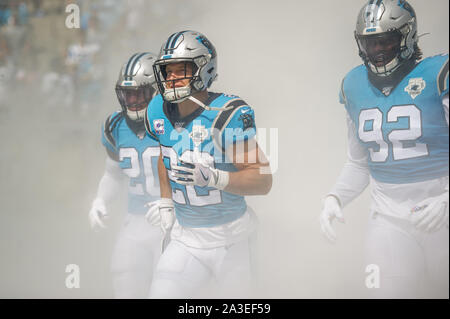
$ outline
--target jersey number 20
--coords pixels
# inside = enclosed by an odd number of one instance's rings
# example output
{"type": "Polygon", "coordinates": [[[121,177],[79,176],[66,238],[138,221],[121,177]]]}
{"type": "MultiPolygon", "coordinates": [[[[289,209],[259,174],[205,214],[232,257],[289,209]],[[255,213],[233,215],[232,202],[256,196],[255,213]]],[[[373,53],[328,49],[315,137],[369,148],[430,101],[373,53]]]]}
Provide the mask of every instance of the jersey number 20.
{"type": "MultiPolygon", "coordinates": [[[[144,190],[143,186],[140,182],[135,180],[141,176],[141,170],[138,151],[134,148],[120,148],[120,161],[122,161],[126,158],[130,158],[130,167],[123,169],[124,173],[130,177],[130,192],[137,195],[144,195],[144,190]]],[[[142,154],[142,161],[145,180],[145,191],[149,194],[153,196],[159,196],[159,188],[156,183],[154,174],[153,173],[152,157],[159,157],[160,151],[160,147],[148,147],[142,154]]]]}

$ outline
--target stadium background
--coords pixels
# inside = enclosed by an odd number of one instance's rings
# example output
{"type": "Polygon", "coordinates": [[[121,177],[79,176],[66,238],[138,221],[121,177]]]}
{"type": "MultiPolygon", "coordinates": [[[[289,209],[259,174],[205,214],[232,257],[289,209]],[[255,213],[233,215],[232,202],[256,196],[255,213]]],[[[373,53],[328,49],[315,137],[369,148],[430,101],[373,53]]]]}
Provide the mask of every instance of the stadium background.
{"type": "MultiPolygon", "coordinates": [[[[346,158],[346,132],[344,108],[337,102],[340,80],[353,67],[361,63],[353,36],[353,31],[357,13],[364,1],[354,0],[329,1],[183,0],[120,1],[106,0],[80,1],[48,0],[0,0],[0,136],[2,149],[0,163],[0,298],[112,298],[112,289],[109,267],[111,251],[126,205],[125,190],[110,210],[109,229],[95,234],[90,230],[87,215],[103,170],[106,153],[100,141],[100,126],[108,114],[119,108],[114,89],[117,74],[122,63],[133,53],[139,51],[158,52],[161,44],[171,33],[192,28],[204,33],[217,48],[219,80],[211,90],[240,95],[255,109],[258,128],[278,128],[278,145],[271,145],[267,150],[275,170],[272,190],[268,196],[248,197],[248,202],[259,215],[260,229],[257,245],[259,282],[258,291],[251,297],[274,298],[365,298],[367,294],[363,261],[364,239],[370,197],[367,191],[345,209],[346,225],[337,225],[338,242],[332,246],[321,236],[318,221],[322,197],[332,186],[346,158]],[[65,6],[76,2],[81,8],[81,29],[66,29],[65,6]],[[81,277],[80,289],[66,289],[67,264],[80,265],[81,277]]],[[[419,34],[428,33],[419,43],[426,57],[448,51],[449,2],[445,0],[410,0],[418,16],[419,34]]],[[[430,297],[447,297],[442,295],[428,287],[430,297]]]]}

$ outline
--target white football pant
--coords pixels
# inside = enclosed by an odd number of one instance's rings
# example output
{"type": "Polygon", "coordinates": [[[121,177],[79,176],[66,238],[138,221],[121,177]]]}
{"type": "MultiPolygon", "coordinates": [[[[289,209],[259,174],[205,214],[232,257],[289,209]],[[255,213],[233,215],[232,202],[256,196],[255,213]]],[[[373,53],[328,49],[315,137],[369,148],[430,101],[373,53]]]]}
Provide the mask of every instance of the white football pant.
{"type": "Polygon", "coordinates": [[[449,282],[449,228],[445,226],[433,233],[427,233],[419,231],[409,221],[374,213],[369,222],[366,252],[366,265],[374,264],[378,266],[380,274],[379,288],[369,288],[370,297],[379,298],[448,298],[449,282]]]}
{"type": "Polygon", "coordinates": [[[158,263],[150,291],[149,298],[248,298],[251,288],[252,277],[251,266],[251,257],[249,240],[243,240],[232,245],[213,248],[193,248],[173,239],[167,247],[158,263]]]}
{"type": "Polygon", "coordinates": [[[145,220],[145,215],[127,214],[122,228],[118,236],[113,253],[111,267],[113,278],[114,294],[115,298],[147,298],[155,266],[161,254],[161,246],[162,232],[160,227],[151,225],[145,220]]]}

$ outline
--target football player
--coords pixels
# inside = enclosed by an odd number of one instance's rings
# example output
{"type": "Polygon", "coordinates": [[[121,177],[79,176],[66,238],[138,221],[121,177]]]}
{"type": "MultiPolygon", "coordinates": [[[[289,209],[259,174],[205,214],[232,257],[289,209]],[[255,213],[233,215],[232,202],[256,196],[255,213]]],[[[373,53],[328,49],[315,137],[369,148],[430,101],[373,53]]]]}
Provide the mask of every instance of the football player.
{"type": "Polygon", "coordinates": [[[161,214],[161,224],[169,243],[164,242],[165,250],[158,263],[150,292],[150,298],[186,298],[201,295],[197,293],[212,283],[220,294],[244,295],[248,292],[251,276],[249,240],[255,228],[255,216],[244,200],[244,195],[265,195],[271,190],[272,180],[268,161],[255,140],[256,129],[253,109],[237,96],[207,91],[217,76],[217,53],[215,47],[203,34],[193,31],[183,31],[172,34],[162,46],[158,59],[154,64],[154,71],[160,94],[152,100],[147,110],[145,123],[148,134],[162,145],[158,167],[161,191],[161,204],[151,206],[161,214]]]}
{"type": "Polygon", "coordinates": [[[367,264],[378,265],[380,273],[379,289],[373,289],[374,297],[395,298],[420,297],[423,286],[428,283],[434,292],[442,291],[448,295],[449,248],[448,207],[449,194],[448,171],[449,140],[448,135],[448,53],[422,59],[422,53],[418,45],[417,17],[411,5],[405,0],[370,0],[359,12],[356,25],[355,38],[364,64],[353,69],[343,78],[340,94],[340,102],[345,105],[347,113],[348,137],[348,159],[334,187],[325,198],[320,220],[322,232],[333,242],[337,237],[330,223],[335,219],[343,221],[342,209],[370,184],[372,202],[367,241],[367,264]]]}
{"type": "Polygon", "coordinates": [[[121,69],[115,88],[122,110],[114,113],[107,118],[103,127],[102,142],[106,149],[107,155],[105,172],[99,183],[97,196],[93,202],[89,215],[91,226],[95,229],[105,228],[105,220],[108,216],[106,207],[121,189],[122,181],[128,180],[128,209],[123,226],[119,234],[113,253],[111,266],[112,270],[115,298],[147,298],[149,290],[153,267],[160,255],[160,244],[162,233],[159,226],[159,214],[149,214],[148,203],[157,203],[159,199],[159,185],[157,173],[157,163],[160,152],[159,144],[145,134],[144,117],[148,104],[157,92],[156,83],[152,66],[157,57],[153,53],[137,53],[130,57],[121,69]]]}

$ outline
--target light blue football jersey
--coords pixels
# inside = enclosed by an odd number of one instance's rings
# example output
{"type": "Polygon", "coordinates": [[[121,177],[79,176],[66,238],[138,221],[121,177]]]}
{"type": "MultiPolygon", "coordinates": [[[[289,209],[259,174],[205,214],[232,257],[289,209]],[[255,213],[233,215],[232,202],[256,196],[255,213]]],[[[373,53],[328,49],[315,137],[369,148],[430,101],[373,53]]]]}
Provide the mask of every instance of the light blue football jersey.
{"type": "MultiPolygon", "coordinates": [[[[160,143],[165,167],[169,171],[173,165],[180,165],[180,159],[189,162],[193,162],[194,150],[198,150],[199,154],[212,166],[218,169],[232,172],[237,170],[230,159],[225,158],[224,150],[233,143],[241,142],[254,137],[256,133],[254,118],[254,111],[240,97],[210,92],[209,97],[205,104],[214,107],[221,108],[221,110],[207,110],[200,108],[190,115],[183,119],[179,118],[177,106],[163,101],[161,95],[154,97],[148,107],[145,120],[147,133],[160,143]]],[[[189,227],[210,227],[228,223],[237,219],[243,215],[247,208],[244,197],[210,187],[188,186],[181,185],[174,181],[169,174],[170,181],[177,219],[182,226],[189,227]]]]}
{"type": "Polygon", "coordinates": [[[371,84],[368,78],[368,71],[364,65],[358,66],[348,73],[342,83],[340,95],[340,102],[344,104],[349,115],[355,124],[360,143],[368,152],[368,165],[372,177],[378,181],[387,183],[398,184],[419,182],[434,179],[448,175],[449,138],[448,128],[442,103],[443,96],[448,94],[449,74],[448,55],[439,55],[424,59],[408,74],[401,81],[387,96],[371,84]]]}
{"type": "Polygon", "coordinates": [[[121,112],[116,112],[109,116],[102,127],[102,142],[113,159],[117,160],[124,173],[129,177],[128,198],[128,212],[134,214],[144,214],[149,210],[144,204],[159,199],[160,194],[157,164],[160,153],[160,149],[159,144],[148,136],[145,132],[145,130],[135,131],[131,129],[133,123],[128,124],[126,119],[121,112]]]}

